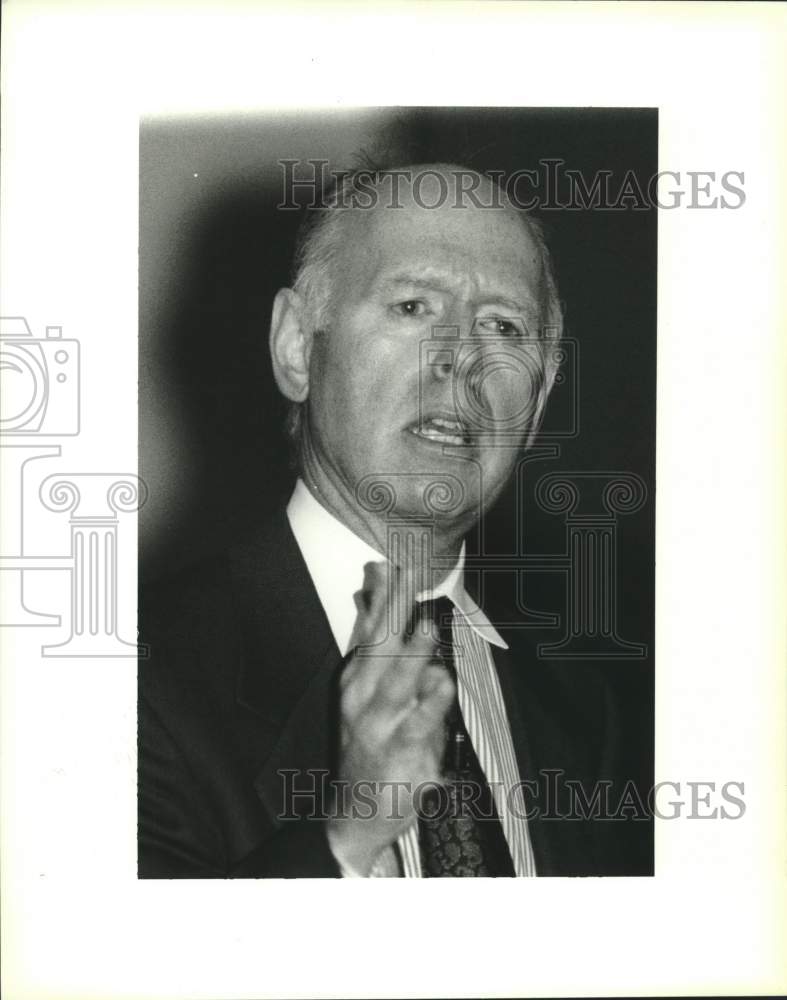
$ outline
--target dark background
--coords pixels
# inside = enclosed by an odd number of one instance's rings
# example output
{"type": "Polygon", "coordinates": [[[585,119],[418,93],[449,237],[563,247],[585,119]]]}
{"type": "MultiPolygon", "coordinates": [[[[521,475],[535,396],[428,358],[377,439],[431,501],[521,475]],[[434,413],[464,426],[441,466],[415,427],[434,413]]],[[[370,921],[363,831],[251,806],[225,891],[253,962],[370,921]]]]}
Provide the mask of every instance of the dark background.
{"type": "MultiPolygon", "coordinates": [[[[140,134],[140,469],[151,495],[139,521],[142,578],[165,574],[224,546],[288,496],[293,479],[281,429],[285,409],[273,382],[267,347],[270,306],[277,288],[290,283],[290,264],[300,213],[276,209],[283,196],[279,158],[326,158],[334,169],[347,169],[380,154],[399,163],[449,160],[482,170],[537,169],[539,159],[556,158],[591,181],[597,171],[610,171],[613,196],[628,171],[634,171],[644,192],[658,168],[657,111],[649,109],[390,109],[147,120],[140,134]]],[[[543,441],[559,440],[560,456],[528,462],[523,493],[512,487],[486,520],[484,544],[486,552],[563,552],[565,544],[565,519],[539,511],[532,486],[543,474],[562,471],[633,472],[646,482],[649,500],[639,512],[618,520],[618,631],[622,638],[647,644],[648,657],[613,664],[635,727],[650,748],[644,786],[652,775],[657,210],[621,209],[541,210],[565,307],[566,335],[579,342],[578,374],[556,389],[547,409],[543,441]],[[564,425],[573,388],[578,387],[578,435],[551,439],[564,425]]],[[[566,583],[560,573],[528,573],[527,606],[535,610],[564,613],[566,583]]],[[[557,642],[562,631],[534,628],[535,640],[557,642]]]]}

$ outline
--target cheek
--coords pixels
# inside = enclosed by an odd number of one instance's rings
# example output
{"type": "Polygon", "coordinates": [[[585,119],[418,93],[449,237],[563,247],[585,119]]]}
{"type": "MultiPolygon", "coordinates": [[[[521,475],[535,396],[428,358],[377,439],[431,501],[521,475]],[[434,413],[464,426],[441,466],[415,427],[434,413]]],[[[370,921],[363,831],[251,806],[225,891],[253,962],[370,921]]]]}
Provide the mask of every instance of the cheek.
{"type": "Polygon", "coordinates": [[[310,360],[310,391],[315,404],[326,407],[330,404],[341,406],[352,384],[356,367],[353,345],[347,342],[347,338],[339,333],[325,332],[315,339],[310,360]]]}
{"type": "Polygon", "coordinates": [[[538,380],[531,378],[513,378],[507,379],[500,392],[500,404],[503,416],[512,430],[520,429],[525,432],[537,405],[538,395],[538,380]]]}
{"type": "Polygon", "coordinates": [[[343,451],[348,442],[359,448],[368,431],[369,423],[378,409],[376,404],[380,389],[375,383],[383,367],[367,357],[368,351],[364,344],[326,334],[319,343],[315,342],[310,363],[310,408],[315,429],[328,450],[343,451]]]}
{"type": "Polygon", "coordinates": [[[521,356],[508,359],[487,381],[484,394],[488,402],[493,430],[498,430],[509,435],[526,434],[537,410],[543,379],[543,368],[537,360],[521,356]]]}
{"type": "Polygon", "coordinates": [[[419,365],[419,337],[405,335],[401,329],[388,329],[385,318],[374,310],[348,311],[337,315],[333,328],[315,340],[310,361],[310,392],[315,415],[319,413],[325,427],[330,426],[334,437],[360,433],[358,425],[362,423],[364,435],[368,435],[373,427],[376,436],[383,435],[387,427],[395,425],[405,414],[418,405],[419,365]]]}

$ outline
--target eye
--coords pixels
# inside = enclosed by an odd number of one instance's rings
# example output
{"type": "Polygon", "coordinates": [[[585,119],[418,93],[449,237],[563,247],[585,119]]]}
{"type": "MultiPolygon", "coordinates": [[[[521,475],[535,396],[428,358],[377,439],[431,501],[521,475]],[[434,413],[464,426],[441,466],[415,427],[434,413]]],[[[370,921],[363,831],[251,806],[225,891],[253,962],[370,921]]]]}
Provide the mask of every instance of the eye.
{"type": "Polygon", "coordinates": [[[527,337],[527,330],[522,320],[517,318],[495,317],[490,317],[479,318],[478,323],[484,332],[490,333],[496,336],[507,337],[527,337]]]}
{"type": "Polygon", "coordinates": [[[415,299],[413,300],[407,300],[397,303],[393,307],[394,311],[400,315],[411,317],[417,317],[422,315],[427,311],[426,303],[422,300],[415,299]]]}

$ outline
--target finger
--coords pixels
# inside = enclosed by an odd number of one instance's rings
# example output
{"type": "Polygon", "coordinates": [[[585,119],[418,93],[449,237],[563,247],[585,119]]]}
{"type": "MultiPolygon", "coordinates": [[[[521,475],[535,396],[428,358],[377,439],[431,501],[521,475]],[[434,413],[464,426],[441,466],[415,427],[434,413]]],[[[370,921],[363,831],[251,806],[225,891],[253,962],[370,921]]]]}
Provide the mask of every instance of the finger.
{"type": "Polygon", "coordinates": [[[392,590],[392,605],[390,611],[390,632],[406,644],[416,632],[417,611],[416,596],[423,587],[419,585],[420,573],[411,556],[402,565],[397,567],[392,590]]]}
{"type": "Polygon", "coordinates": [[[456,686],[448,671],[444,668],[430,663],[421,673],[418,695],[418,702],[416,711],[425,729],[441,726],[456,697],[456,686]]]}
{"type": "Polygon", "coordinates": [[[384,561],[375,562],[371,561],[364,564],[364,575],[362,587],[363,601],[367,618],[371,627],[374,628],[382,617],[387,602],[390,585],[390,577],[392,569],[388,563],[384,561]]]}
{"type": "Polygon", "coordinates": [[[343,689],[351,684],[358,685],[350,700],[355,705],[361,705],[372,696],[379,680],[392,666],[392,660],[402,654],[402,636],[397,633],[397,626],[407,587],[396,568],[385,562],[368,562],[364,568],[364,583],[362,589],[355,597],[356,606],[359,610],[350,642],[350,648],[354,650],[354,654],[342,677],[343,689]]]}
{"type": "Polygon", "coordinates": [[[353,595],[353,599],[357,614],[365,616],[369,614],[371,606],[371,592],[363,588],[356,591],[353,595]]]}
{"type": "Polygon", "coordinates": [[[353,599],[356,610],[356,616],[348,645],[348,649],[352,651],[357,647],[367,644],[371,641],[373,626],[373,620],[371,616],[372,599],[369,591],[362,589],[353,593],[353,599]]]}
{"type": "Polygon", "coordinates": [[[431,637],[420,635],[413,636],[406,645],[402,645],[398,655],[388,661],[385,669],[379,672],[374,697],[381,711],[396,714],[405,709],[410,709],[418,702],[423,684],[422,675],[432,662],[434,654],[434,643],[431,637]]]}
{"type": "Polygon", "coordinates": [[[440,628],[435,612],[434,605],[429,602],[422,602],[415,605],[410,635],[421,635],[430,639],[437,651],[440,637],[440,628]]]}
{"type": "Polygon", "coordinates": [[[443,728],[442,724],[456,697],[456,684],[445,667],[431,660],[421,667],[414,684],[410,689],[410,699],[403,714],[406,718],[406,724],[416,739],[429,738],[432,731],[442,733],[443,728]]]}
{"type": "MultiPolygon", "coordinates": [[[[352,595],[357,613],[348,647],[353,652],[356,648],[378,645],[384,637],[379,625],[383,621],[388,583],[388,576],[390,569],[387,563],[367,562],[364,567],[364,576],[362,587],[352,595]]],[[[355,673],[358,664],[352,662],[345,673],[345,681],[355,673]]]]}
{"type": "Polygon", "coordinates": [[[387,563],[368,563],[365,567],[363,591],[366,595],[359,600],[370,608],[364,617],[360,612],[357,624],[365,646],[381,646],[388,643],[389,648],[384,651],[391,655],[399,655],[397,645],[407,637],[415,603],[415,573],[410,569],[403,569],[387,563]]]}
{"type": "Polygon", "coordinates": [[[419,702],[429,697],[439,689],[450,690],[451,698],[456,694],[456,682],[449,672],[445,665],[432,659],[421,672],[418,681],[417,697],[419,702]]]}
{"type": "Polygon", "coordinates": [[[405,567],[394,567],[386,563],[368,563],[365,567],[365,586],[371,611],[366,618],[360,612],[353,635],[361,635],[364,641],[358,644],[357,655],[346,672],[344,682],[359,683],[360,689],[355,696],[360,702],[376,696],[381,700],[377,708],[385,714],[397,713],[415,697],[419,672],[434,654],[435,640],[430,623],[424,628],[415,629],[417,575],[411,560],[405,567]]]}
{"type": "Polygon", "coordinates": [[[378,644],[384,641],[391,630],[389,625],[391,596],[396,586],[396,569],[386,562],[368,562],[364,568],[363,594],[362,601],[366,606],[365,619],[367,644],[378,644]]]}
{"type": "Polygon", "coordinates": [[[364,575],[362,589],[368,596],[373,605],[385,599],[390,569],[390,564],[382,559],[378,561],[369,561],[364,564],[364,575]]]}

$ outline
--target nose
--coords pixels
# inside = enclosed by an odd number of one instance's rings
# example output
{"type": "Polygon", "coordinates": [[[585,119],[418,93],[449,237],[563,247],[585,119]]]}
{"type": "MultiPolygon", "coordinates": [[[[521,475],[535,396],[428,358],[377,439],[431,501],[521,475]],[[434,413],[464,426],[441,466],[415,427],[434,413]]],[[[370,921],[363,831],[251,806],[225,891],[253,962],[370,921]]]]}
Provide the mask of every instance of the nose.
{"type": "Polygon", "coordinates": [[[432,328],[428,352],[429,371],[435,380],[444,382],[452,377],[457,364],[461,344],[460,329],[458,325],[441,325],[432,328]]]}

